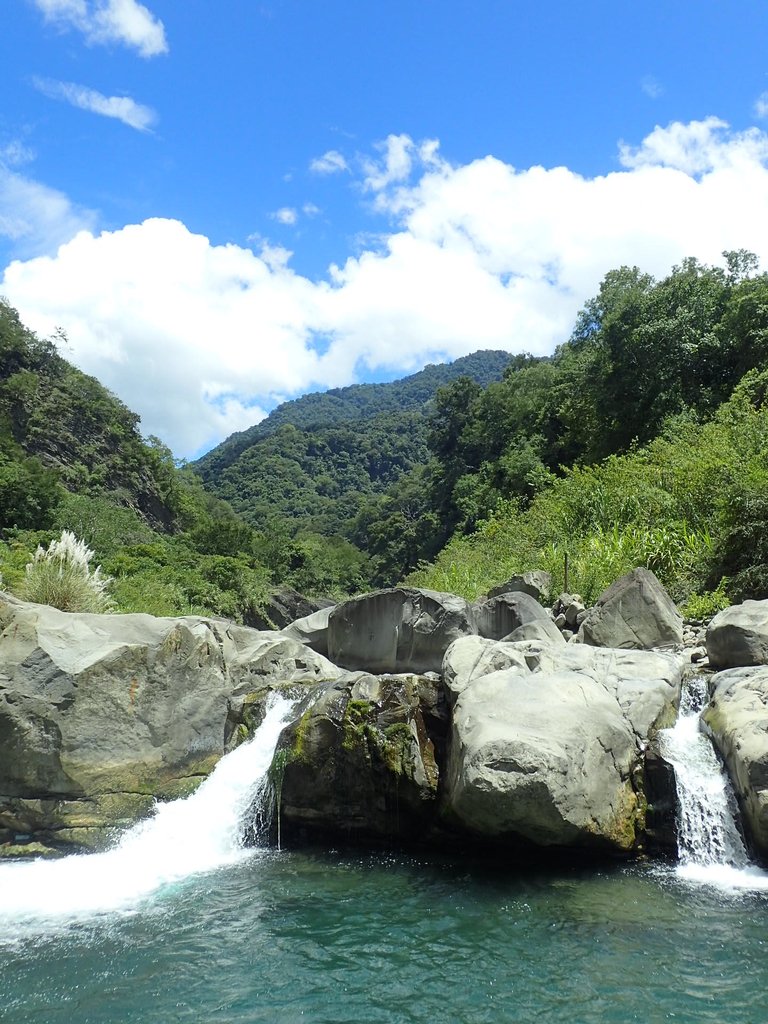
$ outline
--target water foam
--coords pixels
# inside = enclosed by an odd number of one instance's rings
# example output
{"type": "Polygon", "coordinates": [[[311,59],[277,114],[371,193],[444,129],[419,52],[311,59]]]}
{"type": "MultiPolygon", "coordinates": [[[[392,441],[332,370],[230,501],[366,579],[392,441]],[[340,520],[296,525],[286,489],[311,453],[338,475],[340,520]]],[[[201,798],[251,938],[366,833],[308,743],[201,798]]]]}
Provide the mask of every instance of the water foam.
{"type": "Polygon", "coordinates": [[[706,699],[706,682],[703,677],[694,677],[683,692],[678,720],[673,728],[662,731],[659,735],[661,753],[675,768],[678,802],[677,820],[679,859],[676,874],[683,880],[711,885],[724,890],[768,890],[768,874],[751,864],[736,822],[737,808],[729,780],[709,739],[700,729],[700,711],[706,699]]]}
{"type": "Polygon", "coordinates": [[[134,909],[153,893],[194,874],[235,863],[250,854],[242,842],[242,818],[264,784],[277,741],[292,705],[282,696],[274,696],[261,726],[253,738],[224,757],[195,793],[184,799],[158,805],[153,816],[130,828],[113,848],[102,853],[69,856],[56,860],[38,860],[0,865],[0,933],[25,920],[81,917],[103,912],[134,909]]]}

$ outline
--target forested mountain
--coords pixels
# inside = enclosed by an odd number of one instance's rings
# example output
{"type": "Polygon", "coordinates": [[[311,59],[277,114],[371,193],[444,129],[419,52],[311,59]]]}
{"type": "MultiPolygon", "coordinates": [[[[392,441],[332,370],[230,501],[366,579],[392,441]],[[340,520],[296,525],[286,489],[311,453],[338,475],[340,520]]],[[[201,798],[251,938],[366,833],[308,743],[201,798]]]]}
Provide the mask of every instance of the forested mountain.
{"type": "MultiPolygon", "coordinates": [[[[752,253],[727,252],[723,269],[686,259],[661,281],[632,266],[609,271],[596,296],[584,305],[571,335],[549,360],[520,355],[508,360],[499,380],[460,360],[446,368],[431,368],[396,385],[406,397],[393,412],[394,385],[371,385],[311,396],[283,406],[256,428],[232,438],[194,467],[253,524],[288,523],[292,533],[344,537],[369,557],[368,578],[377,585],[397,582],[421,561],[433,559],[450,538],[468,536],[495,518],[502,508],[523,514],[538,497],[552,492],[574,467],[595,465],[676,429],[685,438],[714,416],[748,370],[764,367],[768,353],[768,276],[760,273],[752,253]],[[453,375],[426,401],[425,378],[432,384],[448,369],[453,375]]],[[[614,528],[616,517],[593,513],[602,530],[614,528]]],[[[557,535],[563,543],[562,522],[546,533],[546,544],[557,535]]]]}
{"type": "Polygon", "coordinates": [[[0,302],[0,569],[6,586],[17,586],[36,546],[67,528],[89,544],[109,575],[116,609],[171,614],[194,611],[253,621],[274,587],[287,585],[309,594],[335,597],[402,580],[474,596],[513,573],[541,566],[589,600],[625,569],[642,564],[655,570],[675,597],[702,613],[729,598],[768,596],[768,281],[749,252],[727,253],[724,269],[686,260],[661,281],[627,266],[610,272],[577,319],[572,336],[548,359],[483,352],[390,384],[358,385],[286,403],[253,429],[234,436],[192,468],[178,469],[160,441],[140,437],[137,418],[97,382],[65,362],[53,344],[27,331],[11,308],[0,302]]]}
{"type": "Polygon", "coordinates": [[[394,382],[357,385],[309,395],[281,405],[259,424],[226,440],[192,466],[209,489],[223,498],[250,523],[256,527],[279,518],[291,523],[293,529],[351,538],[353,522],[364,500],[382,493],[409,470],[428,461],[428,417],[437,388],[465,376],[480,388],[500,378],[513,357],[502,351],[483,351],[461,358],[449,364],[430,365],[418,373],[394,382]]]}
{"type": "Polygon", "coordinates": [[[111,591],[117,610],[175,614],[193,612],[224,615],[245,621],[257,614],[274,586],[296,585],[307,591],[341,593],[364,585],[366,577],[360,572],[366,558],[350,545],[317,537],[298,542],[285,530],[257,531],[241,520],[225,502],[205,492],[199,478],[188,470],[177,470],[170,451],[155,438],[141,438],[138,417],[97,381],[67,363],[51,340],[41,339],[23,325],[14,309],[0,300],[0,580],[5,587],[17,587],[38,544],[46,544],[65,530],[72,531],[94,551],[95,559],[113,579],[111,591]]]}
{"type": "MultiPolygon", "coordinates": [[[[632,267],[611,271],[579,317],[572,336],[549,362],[520,366],[483,391],[462,380],[439,391],[430,436],[432,500],[420,512],[425,524],[449,524],[454,537],[432,567],[426,566],[411,578],[419,584],[473,595],[500,581],[498,576],[536,567],[548,567],[563,587],[566,552],[572,569],[569,584],[590,599],[625,570],[642,563],[657,571],[678,600],[704,589],[735,598],[768,596],[768,372],[768,275],[758,273],[755,256],[741,252],[726,254],[726,269],[707,267],[690,258],[660,282],[632,267]]],[[[398,530],[383,531],[380,517],[375,542],[383,558],[400,547],[398,530]]]]}
{"type": "Polygon", "coordinates": [[[139,418],[96,380],[75,368],[59,355],[53,342],[39,338],[22,325],[15,310],[0,300],[0,526],[9,524],[34,528],[46,525],[52,508],[62,499],[57,483],[73,493],[108,496],[115,505],[133,509],[148,526],[170,531],[179,513],[179,497],[171,453],[155,438],[144,442],[138,430],[139,418]],[[28,507],[25,513],[16,505],[21,501],[28,507]]]}

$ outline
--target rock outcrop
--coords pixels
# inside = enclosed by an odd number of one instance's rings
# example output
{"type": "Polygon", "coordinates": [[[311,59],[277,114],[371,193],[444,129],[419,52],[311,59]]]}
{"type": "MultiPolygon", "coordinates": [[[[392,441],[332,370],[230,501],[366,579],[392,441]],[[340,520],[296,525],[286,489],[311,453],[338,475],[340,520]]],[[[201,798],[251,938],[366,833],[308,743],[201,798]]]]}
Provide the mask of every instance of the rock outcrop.
{"type": "Polygon", "coordinates": [[[550,597],[551,583],[551,574],[542,570],[536,570],[517,575],[489,591],[487,596],[491,598],[512,592],[522,592],[532,597],[539,602],[545,601],[550,597]]]}
{"type": "Polygon", "coordinates": [[[444,744],[446,713],[438,679],[412,675],[371,675],[359,673],[312,691],[298,717],[282,735],[275,763],[280,764],[281,826],[284,837],[320,833],[360,839],[414,840],[428,835],[437,809],[438,766],[435,746],[444,744]]]}
{"type": "Polygon", "coordinates": [[[328,656],[328,628],[330,615],[336,605],[331,605],[312,614],[296,620],[282,628],[281,632],[285,636],[314,650],[324,656],[328,656]]]}
{"type": "Polygon", "coordinates": [[[710,623],[706,635],[706,647],[709,660],[712,667],[724,669],[734,667],[763,665],[768,664],[768,600],[747,600],[741,604],[732,606],[716,614],[710,623]]]}
{"type": "Polygon", "coordinates": [[[474,637],[456,641],[446,654],[443,676],[453,711],[445,789],[446,815],[461,828],[478,835],[526,841],[535,845],[591,847],[619,853],[630,851],[641,839],[644,823],[642,757],[646,743],[657,729],[674,721],[683,664],[682,657],[646,652],[613,651],[539,643],[494,643],[474,637]]]}
{"type": "Polygon", "coordinates": [[[723,758],[731,779],[739,804],[748,838],[761,861],[768,863],[768,668],[741,668],[719,672],[712,680],[711,700],[703,715],[703,720],[723,758]]]}
{"type": "Polygon", "coordinates": [[[289,587],[282,587],[271,594],[263,606],[257,610],[249,612],[244,625],[259,630],[281,629],[297,619],[310,616],[315,612],[324,608],[333,606],[333,601],[322,599],[308,598],[289,587]]]}
{"type": "Polygon", "coordinates": [[[35,834],[56,842],[92,846],[103,845],[110,829],[131,823],[150,809],[155,798],[170,798],[189,793],[208,774],[232,741],[252,702],[270,686],[337,678],[341,672],[319,655],[286,638],[196,617],[162,619],[146,615],[70,614],[0,595],[0,826],[16,834],[35,834]]]}
{"type": "Polygon", "coordinates": [[[272,770],[285,840],[311,835],[381,841],[473,842],[526,850],[534,847],[571,848],[626,855],[642,847],[645,826],[644,751],[657,730],[673,721],[679,694],[683,655],[566,644],[547,612],[525,592],[508,592],[471,605],[456,596],[412,588],[393,588],[349,600],[276,631],[259,631],[208,618],[69,614],[0,595],[0,841],[28,837],[47,846],[102,846],[113,828],[127,825],[149,811],[155,798],[171,798],[191,791],[231,746],[258,724],[267,690],[291,686],[298,702],[294,718],[281,737],[272,770]]]}
{"type": "Polygon", "coordinates": [[[465,600],[454,595],[419,589],[399,587],[366,594],[341,603],[330,614],[328,628],[328,657],[336,664],[347,669],[383,673],[440,671],[444,652],[455,638],[476,632],[471,609],[465,600]]]}
{"type": "Polygon", "coordinates": [[[682,643],[683,633],[682,617],[669,596],[654,574],[646,568],[636,568],[612,584],[600,597],[594,607],[589,610],[580,627],[578,637],[584,643],[598,647],[646,649],[682,643]]]}
{"type": "Polygon", "coordinates": [[[477,634],[487,639],[500,640],[507,638],[521,639],[545,637],[556,643],[564,641],[562,635],[543,606],[526,592],[512,591],[475,602],[472,606],[472,615],[477,634]]]}

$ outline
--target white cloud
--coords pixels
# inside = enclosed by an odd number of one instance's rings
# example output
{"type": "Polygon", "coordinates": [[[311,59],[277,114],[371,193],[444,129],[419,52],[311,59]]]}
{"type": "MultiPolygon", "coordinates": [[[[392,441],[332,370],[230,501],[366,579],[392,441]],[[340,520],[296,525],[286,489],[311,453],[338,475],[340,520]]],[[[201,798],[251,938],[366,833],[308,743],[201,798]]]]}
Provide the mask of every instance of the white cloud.
{"type": "Polygon", "coordinates": [[[312,202],[306,202],[302,207],[302,212],[308,217],[314,217],[320,214],[321,212],[320,208],[312,202]]]}
{"type": "Polygon", "coordinates": [[[363,190],[375,193],[375,205],[377,209],[397,213],[401,211],[402,203],[399,197],[405,194],[408,182],[416,168],[421,171],[447,172],[450,166],[439,156],[439,141],[432,139],[417,144],[408,135],[391,135],[376,147],[382,155],[379,159],[363,159],[363,169],[365,176],[363,183],[363,190]]]}
{"type": "Polygon", "coordinates": [[[73,358],[142,415],[143,430],[161,435],[179,455],[189,455],[256,420],[273,401],[310,389],[354,382],[364,366],[408,373],[430,359],[458,356],[484,346],[545,355],[568,337],[577,313],[609,269],[628,263],[660,276],[688,254],[714,264],[724,249],[749,248],[768,264],[768,136],[756,130],[737,134],[716,119],[655,129],[638,147],[621,149],[622,169],[589,179],[564,167],[516,169],[491,156],[453,167],[441,159],[436,143],[419,144],[404,136],[391,136],[365,174],[377,208],[394,218],[394,227],[378,244],[330,269],[327,281],[312,281],[290,270],[290,251],[263,243],[259,254],[234,245],[216,246],[174,221],[157,219],[99,235],[83,231],[53,256],[12,263],[0,286],[32,328],[48,334],[59,324],[68,332],[73,358]]]}
{"type": "Polygon", "coordinates": [[[298,218],[298,214],[296,208],[287,207],[283,207],[271,214],[271,217],[279,223],[286,225],[296,225],[298,218]]]}
{"type": "Polygon", "coordinates": [[[156,112],[126,96],[106,96],[97,91],[78,84],[35,78],[33,81],[37,89],[52,98],[63,100],[78,108],[104,116],[116,119],[131,127],[141,131],[148,131],[157,121],[156,112]]]}
{"type": "MultiPolygon", "coordinates": [[[[78,231],[94,227],[97,215],[92,211],[79,208],[64,194],[31,179],[12,169],[6,155],[6,160],[0,159],[0,235],[12,241],[17,255],[35,254],[44,251],[55,251],[56,247],[72,238],[78,231]]],[[[11,157],[17,154],[13,150],[11,157]]]]}
{"type": "Polygon", "coordinates": [[[168,51],[163,23],[151,13],[149,9],[136,0],[32,0],[48,22],[66,28],[71,27],[81,32],[89,44],[104,44],[119,43],[137,50],[141,56],[148,57],[159,55],[168,51]]]}
{"type": "Polygon", "coordinates": [[[757,117],[763,119],[768,117],[768,90],[759,95],[754,104],[754,112],[757,117]]]}
{"type": "Polygon", "coordinates": [[[321,156],[310,161],[310,170],[314,173],[326,175],[348,171],[349,169],[347,162],[343,155],[339,152],[335,150],[330,150],[321,156]]]}
{"type": "Polygon", "coordinates": [[[664,167],[681,171],[688,175],[697,176],[713,171],[726,169],[736,164],[758,164],[768,158],[768,135],[755,128],[739,133],[731,132],[727,123],[715,117],[709,117],[703,120],[686,123],[674,122],[666,127],[657,126],[636,149],[623,143],[620,148],[620,159],[623,166],[632,169],[644,167],[664,167]]]}

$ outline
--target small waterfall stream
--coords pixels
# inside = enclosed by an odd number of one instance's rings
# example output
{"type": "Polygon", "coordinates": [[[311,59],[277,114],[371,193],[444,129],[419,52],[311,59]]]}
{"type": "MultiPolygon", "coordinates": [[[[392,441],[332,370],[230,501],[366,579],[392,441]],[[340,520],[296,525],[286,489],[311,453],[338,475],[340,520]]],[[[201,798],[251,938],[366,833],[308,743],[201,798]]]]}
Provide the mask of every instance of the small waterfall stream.
{"type": "Polygon", "coordinates": [[[707,701],[707,681],[703,675],[695,675],[684,685],[678,718],[674,727],[662,731],[658,736],[661,754],[674,766],[677,786],[677,823],[679,862],[677,873],[684,878],[728,888],[768,888],[768,874],[750,865],[749,857],[737,825],[737,806],[730,782],[709,738],[700,728],[700,714],[707,701]]]}
{"type": "Polygon", "coordinates": [[[293,704],[280,695],[272,697],[264,721],[253,738],[224,757],[195,793],[186,798],[158,805],[154,815],[128,830],[114,847],[102,853],[67,856],[59,860],[40,860],[0,864],[0,935],[22,922],[65,920],[107,911],[132,910],[154,893],[191,875],[235,863],[249,854],[243,843],[243,817],[257,799],[259,788],[263,788],[278,738],[293,704]]]}

